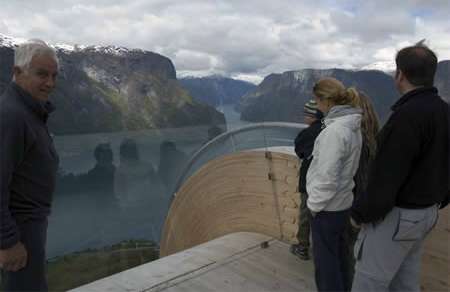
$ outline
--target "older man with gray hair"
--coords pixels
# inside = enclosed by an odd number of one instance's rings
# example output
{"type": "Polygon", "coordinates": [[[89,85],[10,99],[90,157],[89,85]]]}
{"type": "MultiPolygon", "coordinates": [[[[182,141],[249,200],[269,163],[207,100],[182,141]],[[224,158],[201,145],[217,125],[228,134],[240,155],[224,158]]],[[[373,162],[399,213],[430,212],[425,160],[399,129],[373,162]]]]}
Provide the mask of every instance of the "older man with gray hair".
{"type": "Polygon", "coordinates": [[[31,40],[16,48],[13,71],[13,81],[0,98],[0,268],[2,272],[2,288],[6,291],[48,291],[45,275],[45,265],[46,255],[45,251],[48,223],[47,218],[50,213],[52,197],[59,160],[47,127],[47,120],[49,115],[53,110],[52,104],[48,101],[49,95],[54,88],[58,69],[58,61],[55,51],[44,42],[40,40],[31,40]]]}

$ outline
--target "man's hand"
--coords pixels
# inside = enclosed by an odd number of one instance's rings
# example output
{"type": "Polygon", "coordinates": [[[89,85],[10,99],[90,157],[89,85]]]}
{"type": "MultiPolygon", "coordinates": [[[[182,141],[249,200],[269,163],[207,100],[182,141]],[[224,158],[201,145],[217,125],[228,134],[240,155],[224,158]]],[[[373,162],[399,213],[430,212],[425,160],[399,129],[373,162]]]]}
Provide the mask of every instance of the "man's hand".
{"type": "Polygon", "coordinates": [[[27,252],[24,246],[21,242],[19,242],[12,247],[8,249],[0,250],[0,268],[6,271],[10,271],[15,272],[25,267],[27,263],[27,252]]]}

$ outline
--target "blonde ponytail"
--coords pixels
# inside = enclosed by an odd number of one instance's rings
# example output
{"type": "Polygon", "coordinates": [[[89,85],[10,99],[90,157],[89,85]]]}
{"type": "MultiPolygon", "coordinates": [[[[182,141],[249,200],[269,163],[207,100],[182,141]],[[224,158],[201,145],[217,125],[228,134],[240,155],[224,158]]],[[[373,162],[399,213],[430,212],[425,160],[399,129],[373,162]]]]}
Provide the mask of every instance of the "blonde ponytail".
{"type": "Polygon", "coordinates": [[[358,92],[355,87],[351,87],[346,89],[346,103],[352,105],[353,107],[357,107],[360,103],[360,96],[358,92]]]}
{"type": "Polygon", "coordinates": [[[372,160],[376,153],[376,145],[377,147],[376,139],[376,135],[378,134],[380,127],[379,119],[370,97],[363,92],[358,93],[358,102],[357,107],[361,108],[363,112],[362,118],[361,125],[362,134],[367,145],[369,149],[369,156],[372,160]]]}

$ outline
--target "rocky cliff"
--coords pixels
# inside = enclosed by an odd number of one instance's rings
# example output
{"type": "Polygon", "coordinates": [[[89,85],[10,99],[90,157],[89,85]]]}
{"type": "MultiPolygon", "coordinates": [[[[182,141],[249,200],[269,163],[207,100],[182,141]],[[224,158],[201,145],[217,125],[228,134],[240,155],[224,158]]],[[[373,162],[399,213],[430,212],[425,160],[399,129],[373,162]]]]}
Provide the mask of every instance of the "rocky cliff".
{"type": "MultiPolygon", "coordinates": [[[[341,81],[347,86],[353,86],[369,95],[382,122],[386,121],[390,114],[390,108],[400,96],[396,89],[392,76],[377,70],[368,70],[354,71],[338,69],[321,70],[309,69],[285,72],[281,74],[272,74],[266,77],[258,87],[249,93],[242,97],[239,106],[241,110],[241,119],[249,121],[279,121],[302,122],[303,118],[303,106],[306,101],[312,98],[312,87],[318,80],[324,77],[334,77],[341,81]]],[[[443,61],[438,64],[435,82],[436,86],[439,90],[441,96],[448,102],[450,99],[450,61],[443,61]]]]}
{"type": "MultiPolygon", "coordinates": [[[[151,52],[111,46],[106,47],[96,46],[83,47],[73,46],[56,46],[60,64],[60,70],[57,82],[57,86],[51,98],[57,109],[49,121],[50,130],[56,134],[74,134],[104,132],[198,125],[213,125],[225,123],[224,116],[212,107],[192,99],[188,92],[182,88],[176,77],[176,72],[172,63],[168,58],[151,52]]],[[[12,74],[14,39],[0,35],[0,93],[4,90],[11,79],[12,74]]]]}
{"type": "Polygon", "coordinates": [[[312,98],[312,88],[316,81],[324,77],[334,77],[341,81],[347,86],[353,86],[363,91],[371,97],[375,107],[382,120],[388,116],[390,110],[390,106],[398,97],[394,85],[393,79],[388,75],[380,71],[352,71],[337,69],[323,70],[305,69],[303,70],[286,72],[281,74],[272,74],[266,77],[260,85],[253,91],[242,98],[240,106],[241,108],[241,119],[252,121],[277,121],[302,122],[303,118],[303,104],[312,98]]]}
{"type": "Polygon", "coordinates": [[[450,62],[448,59],[447,61],[443,61],[438,64],[437,73],[436,72],[435,82],[436,86],[439,90],[439,94],[448,102],[450,102],[450,62]]]}
{"type": "Polygon", "coordinates": [[[218,76],[208,76],[206,77],[189,77],[181,78],[180,81],[183,87],[187,90],[194,99],[201,101],[214,106],[218,106],[228,104],[237,104],[242,96],[256,88],[254,84],[240,80],[218,76]]]}

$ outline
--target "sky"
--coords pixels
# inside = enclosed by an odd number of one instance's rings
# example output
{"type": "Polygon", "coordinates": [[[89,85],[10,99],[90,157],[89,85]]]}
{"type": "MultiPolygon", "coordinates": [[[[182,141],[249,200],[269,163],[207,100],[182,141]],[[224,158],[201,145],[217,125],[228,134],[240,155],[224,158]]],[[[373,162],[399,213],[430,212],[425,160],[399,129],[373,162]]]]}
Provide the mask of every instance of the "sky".
{"type": "Polygon", "coordinates": [[[395,53],[402,47],[413,44],[422,39],[427,39],[426,44],[436,52],[440,60],[450,60],[450,0],[341,0],[192,0],[38,0],[0,0],[0,33],[13,37],[24,38],[40,38],[51,43],[61,43],[87,45],[113,45],[154,51],[170,58],[174,63],[178,76],[201,76],[217,74],[258,83],[268,74],[307,68],[341,68],[356,69],[368,66],[389,69],[393,69],[395,53]]]}

